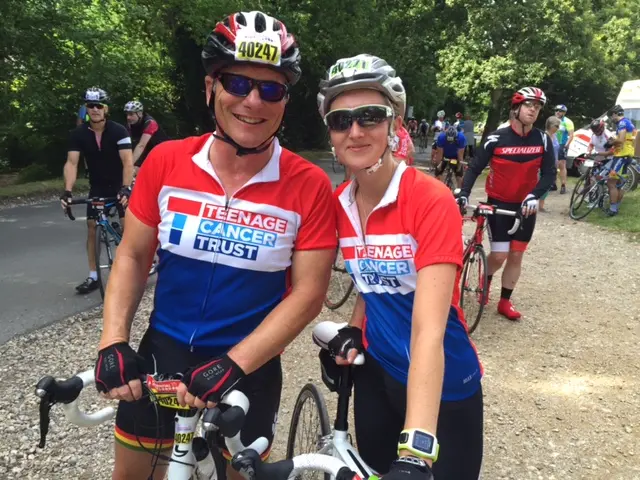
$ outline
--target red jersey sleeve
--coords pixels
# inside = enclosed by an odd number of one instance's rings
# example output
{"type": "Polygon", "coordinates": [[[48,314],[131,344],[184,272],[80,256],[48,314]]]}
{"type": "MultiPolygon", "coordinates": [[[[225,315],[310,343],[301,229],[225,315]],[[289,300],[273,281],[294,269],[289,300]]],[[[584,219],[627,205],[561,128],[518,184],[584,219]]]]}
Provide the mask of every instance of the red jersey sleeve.
{"type": "Polygon", "coordinates": [[[158,196],[164,184],[165,173],[168,164],[172,157],[171,151],[166,147],[170,147],[172,142],[164,142],[152,150],[140,169],[136,178],[128,208],[137,219],[149,226],[156,228],[159,224],[161,220],[158,200],[158,196]]]}
{"type": "Polygon", "coordinates": [[[430,265],[442,263],[452,263],[462,268],[463,247],[462,240],[462,218],[454,197],[446,186],[440,182],[425,175],[420,172],[414,171],[416,179],[410,193],[409,198],[405,198],[408,215],[407,219],[413,236],[418,244],[415,257],[416,271],[430,265]]]}
{"type": "Polygon", "coordinates": [[[158,123],[154,120],[149,120],[144,126],[143,134],[147,134],[151,136],[157,132],[159,128],[158,123]]]}
{"type": "Polygon", "coordinates": [[[310,181],[304,184],[309,185],[315,185],[314,190],[302,192],[304,200],[302,207],[302,213],[301,224],[297,234],[295,250],[331,249],[335,249],[337,245],[336,222],[336,215],[332,191],[331,183],[327,175],[322,171],[314,169],[313,175],[310,175],[310,181]]]}

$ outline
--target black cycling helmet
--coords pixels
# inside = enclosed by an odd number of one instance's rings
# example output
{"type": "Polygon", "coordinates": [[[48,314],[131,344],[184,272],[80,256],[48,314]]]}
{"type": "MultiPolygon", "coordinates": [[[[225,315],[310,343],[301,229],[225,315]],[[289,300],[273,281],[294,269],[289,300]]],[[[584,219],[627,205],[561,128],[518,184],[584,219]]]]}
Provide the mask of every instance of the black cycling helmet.
{"type": "MultiPolygon", "coordinates": [[[[234,13],[218,23],[208,37],[201,56],[203,66],[207,74],[213,77],[219,71],[226,66],[238,63],[243,64],[267,66],[285,75],[289,84],[293,85],[297,83],[301,76],[301,55],[296,41],[293,35],[288,33],[284,23],[260,11],[234,13]],[[241,41],[248,36],[253,37],[268,36],[273,41],[264,45],[276,50],[262,53],[249,56],[249,50],[244,47],[238,49],[236,43],[241,41]]],[[[255,53],[254,49],[250,50],[255,53]]]]}
{"type": "Polygon", "coordinates": [[[623,115],[624,113],[624,108],[618,104],[617,104],[609,110],[608,115],[616,114],[619,115],[623,115]]]}

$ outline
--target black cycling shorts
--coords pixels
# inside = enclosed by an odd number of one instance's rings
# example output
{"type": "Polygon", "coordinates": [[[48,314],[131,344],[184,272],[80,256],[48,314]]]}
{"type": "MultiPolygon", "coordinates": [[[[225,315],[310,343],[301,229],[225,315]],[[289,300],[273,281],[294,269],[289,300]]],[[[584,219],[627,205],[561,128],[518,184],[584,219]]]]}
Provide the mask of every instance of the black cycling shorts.
{"type": "MultiPolygon", "coordinates": [[[[90,186],[90,190],[88,196],[89,198],[94,197],[108,198],[109,197],[116,197],[121,187],[122,186],[90,186]]],[[[92,219],[94,220],[98,218],[98,212],[89,202],[86,209],[86,215],[87,219],[92,219]]],[[[118,202],[116,206],[119,218],[123,218],[125,215],[124,207],[118,202]]]]}
{"type": "MultiPolygon", "coordinates": [[[[242,444],[248,445],[260,437],[265,437],[269,442],[269,447],[262,457],[268,457],[274,435],[282,388],[282,371],[279,355],[245,378],[236,387],[249,398],[250,408],[241,435],[242,444]]],[[[173,444],[175,409],[158,407],[158,419],[155,406],[146,397],[134,402],[120,401],[117,411],[115,433],[116,441],[129,448],[140,451],[172,448],[173,444]]],[[[189,346],[178,342],[165,334],[149,328],[141,341],[138,352],[147,362],[146,371],[170,374],[180,372],[205,361],[211,360],[214,356],[203,352],[192,353],[189,346]]],[[[221,441],[218,446],[227,459],[231,458],[221,441]]]]}
{"type": "MultiPolygon", "coordinates": [[[[381,475],[388,472],[390,465],[397,457],[397,446],[400,433],[404,428],[407,392],[406,386],[391,377],[373,357],[366,353],[365,365],[354,368],[354,412],[355,428],[358,450],[364,461],[381,475]]],[[[482,388],[470,397],[461,401],[441,402],[436,435],[440,446],[438,459],[433,465],[434,479],[478,480],[483,456],[483,399],[482,388]]]]}
{"type": "MultiPolygon", "coordinates": [[[[509,235],[509,231],[513,226],[515,221],[514,217],[503,215],[490,215],[488,218],[488,233],[491,244],[491,252],[507,252],[511,251],[520,252],[524,252],[533,235],[536,221],[536,214],[522,219],[520,227],[513,235],[509,235]]],[[[507,203],[492,198],[488,198],[487,202],[500,208],[506,210],[517,211],[521,209],[521,204],[515,203],[507,203]]]]}
{"type": "MultiPolygon", "coordinates": [[[[442,162],[436,167],[435,172],[436,176],[442,175],[445,171],[445,170],[449,165],[450,159],[443,157],[442,162]]],[[[456,177],[463,178],[463,166],[459,161],[454,172],[456,177]]]]}

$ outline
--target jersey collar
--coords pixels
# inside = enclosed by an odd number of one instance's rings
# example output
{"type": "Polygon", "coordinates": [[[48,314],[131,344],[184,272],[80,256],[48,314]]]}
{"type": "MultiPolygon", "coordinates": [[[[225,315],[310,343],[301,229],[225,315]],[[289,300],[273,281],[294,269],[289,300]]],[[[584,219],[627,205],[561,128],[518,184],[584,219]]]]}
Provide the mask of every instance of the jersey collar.
{"type": "MultiPolygon", "coordinates": [[[[273,139],[274,148],[273,153],[269,161],[264,168],[246,183],[245,186],[255,183],[261,183],[276,182],[280,180],[280,159],[282,151],[278,138],[273,139]]],[[[217,182],[221,184],[220,180],[211,164],[209,160],[209,151],[215,139],[212,133],[199,151],[192,156],[192,160],[195,164],[214,178],[217,182]]]]}

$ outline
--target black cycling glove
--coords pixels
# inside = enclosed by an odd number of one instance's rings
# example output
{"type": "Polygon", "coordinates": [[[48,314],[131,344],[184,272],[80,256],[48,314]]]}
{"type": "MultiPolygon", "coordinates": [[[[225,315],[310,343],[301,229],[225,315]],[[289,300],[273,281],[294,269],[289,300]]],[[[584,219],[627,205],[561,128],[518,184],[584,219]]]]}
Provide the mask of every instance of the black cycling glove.
{"type": "Polygon", "coordinates": [[[328,344],[329,350],[332,356],[339,356],[346,359],[350,349],[356,349],[358,353],[362,353],[364,351],[362,337],[363,334],[360,328],[353,326],[348,326],[340,329],[337,334],[328,344]]]}
{"type": "Polygon", "coordinates": [[[68,204],[72,199],[72,192],[67,190],[66,189],[60,197],[60,200],[68,204]]]}
{"type": "Polygon", "coordinates": [[[98,357],[95,368],[95,380],[97,390],[104,393],[127,384],[130,380],[140,379],[144,369],[144,359],[132,349],[130,345],[126,342],[120,342],[107,347],[99,351],[98,357]]]}
{"type": "Polygon", "coordinates": [[[182,381],[187,387],[189,393],[198,398],[204,402],[210,401],[215,403],[219,403],[222,397],[236,386],[237,383],[245,377],[245,374],[239,366],[226,355],[225,356],[203,363],[186,371],[183,376],[182,381]]]}
{"type": "Polygon", "coordinates": [[[122,186],[119,191],[117,195],[117,198],[120,199],[124,197],[126,197],[128,200],[131,194],[131,188],[128,186],[122,186]]]}

